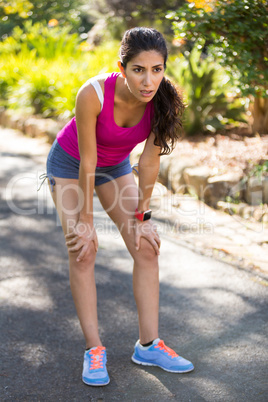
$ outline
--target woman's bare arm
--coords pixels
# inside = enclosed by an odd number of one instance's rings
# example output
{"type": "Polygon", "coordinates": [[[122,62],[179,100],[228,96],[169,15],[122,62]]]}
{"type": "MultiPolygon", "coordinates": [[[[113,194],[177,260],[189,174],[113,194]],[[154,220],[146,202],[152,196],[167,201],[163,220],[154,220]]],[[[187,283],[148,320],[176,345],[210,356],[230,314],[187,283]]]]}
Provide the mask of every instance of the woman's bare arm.
{"type": "Polygon", "coordinates": [[[90,84],[82,87],[78,93],[76,103],[76,122],[78,134],[78,141],[80,157],[79,180],[79,218],[74,230],[72,233],[66,235],[66,243],[70,252],[75,252],[80,251],[76,261],[81,261],[84,257],[90,248],[91,240],[94,244],[96,252],[99,245],[93,223],[93,196],[95,181],[95,172],[97,161],[96,128],[97,117],[101,109],[100,103],[94,88],[90,84]]]}
{"type": "Polygon", "coordinates": [[[146,142],[145,147],[139,161],[139,194],[138,211],[144,211],[149,209],[150,200],[155,183],[158,175],[160,163],[160,158],[159,154],[160,152],[160,148],[154,145],[154,141],[155,137],[153,133],[151,133],[146,142]]]}

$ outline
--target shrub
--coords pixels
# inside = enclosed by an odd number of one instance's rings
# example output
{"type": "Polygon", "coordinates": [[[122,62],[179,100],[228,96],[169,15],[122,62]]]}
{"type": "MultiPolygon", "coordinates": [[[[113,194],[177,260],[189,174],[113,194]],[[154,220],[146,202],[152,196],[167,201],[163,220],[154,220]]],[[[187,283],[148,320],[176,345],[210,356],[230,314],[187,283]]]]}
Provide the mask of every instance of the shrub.
{"type": "Polygon", "coordinates": [[[70,33],[71,29],[71,26],[61,27],[58,26],[52,27],[47,26],[47,24],[38,22],[34,24],[29,20],[27,20],[22,29],[18,26],[13,29],[12,36],[8,37],[2,42],[0,44],[0,54],[6,53],[5,54],[25,52],[35,49],[37,57],[42,57],[48,59],[52,59],[64,54],[67,56],[75,56],[80,53],[78,45],[79,45],[80,39],[77,33],[70,33]]]}
{"type": "Polygon", "coordinates": [[[208,131],[214,132],[218,129],[222,128],[227,124],[233,123],[237,121],[245,121],[243,116],[244,108],[243,104],[238,100],[230,102],[225,94],[234,92],[229,83],[229,79],[222,68],[214,62],[204,56],[201,50],[196,46],[189,52],[185,52],[185,54],[170,61],[166,72],[175,79],[183,89],[187,106],[185,116],[184,127],[187,135],[192,135],[208,131]]]}
{"type": "MultiPolygon", "coordinates": [[[[18,109],[22,109],[28,112],[41,114],[45,117],[54,117],[58,116],[68,118],[74,115],[75,98],[78,90],[85,81],[93,76],[101,73],[114,71],[116,67],[117,53],[119,46],[119,42],[110,42],[90,51],[84,52],[78,49],[78,45],[74,50],[74,54],[70,52],[71,46],[68,48],[67,55],[60,46],[61,51],[53,52],[54,58],[40,57],[40,54],[44,54],[42,46],[31,49],[25,41],[22,45],[19,52],[15,45],[11,53],[7,53],[7,41],[9,49],[13,41],[7,40],[2,45],[2,53],[0,56],[0,67],[3,72],[0,80],[1,98],[1,105],[11,108],[18,109]]],[[[53,55],[50,49],[49,54],[53,55]]]]}

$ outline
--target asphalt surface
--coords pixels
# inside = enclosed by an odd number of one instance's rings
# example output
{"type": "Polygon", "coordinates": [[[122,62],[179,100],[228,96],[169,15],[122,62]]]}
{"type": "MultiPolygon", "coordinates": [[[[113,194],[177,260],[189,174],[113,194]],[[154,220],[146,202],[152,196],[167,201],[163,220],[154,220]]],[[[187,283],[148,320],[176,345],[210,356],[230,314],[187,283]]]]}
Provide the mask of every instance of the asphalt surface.
{"type": "Polygon", "coordinates": [[[160,310],[160,337],[180,354],[194,363],[195,371],[187,374],[172,374],[155,367],[143,368],[132,363],[130,359],[138,333],[137,315],[132,289],[132,262],[116,229],[105,215],[95,196],[96,224],[100,245],[96,267],[96,276],[100,333],[108,354],[108,368],[111,381],[108,386],[93,388],[82,383],[81,378],[84,342],[75,311],[69,287],[67,254],[62,233],[46,185],[37,193],[38,177],[45,170],[44,163],[47,146],[33,139],[23,138],[13,131],[1,129],[0,134],[0,242],[1,257],[0,262],[1,326],[0,343],[1,363],[0,380],[1,384],[0,401],[233,401],[268,401],[268,385],[267,297],[268,291],[267,282],[254,274],[198,254],[181,244],[179,239],[170,236],[166,227],[162,227],[160,310]]]}

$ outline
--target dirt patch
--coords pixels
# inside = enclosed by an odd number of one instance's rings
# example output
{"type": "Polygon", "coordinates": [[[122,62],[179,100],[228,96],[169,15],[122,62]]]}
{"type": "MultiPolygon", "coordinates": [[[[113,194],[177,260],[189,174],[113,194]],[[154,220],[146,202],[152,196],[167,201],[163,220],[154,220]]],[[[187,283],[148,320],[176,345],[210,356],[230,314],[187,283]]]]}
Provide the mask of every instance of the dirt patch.
{"type": "Polygon", "coordinates": [[[196,166],[200,165],[205,165],[212,169],[214,174],[223,174],[234,170],[237,171],[243,171],[244,174],[248,174],[254,165],[263,163],[264,161],[268,159],[268,135],[259,135],[252,137],[235,134],[225,135],[218,134],[216,135],[200,135],[182,140],[178,142],[173,152],[173,156],[182,156],[194,159],[196,166]]]}

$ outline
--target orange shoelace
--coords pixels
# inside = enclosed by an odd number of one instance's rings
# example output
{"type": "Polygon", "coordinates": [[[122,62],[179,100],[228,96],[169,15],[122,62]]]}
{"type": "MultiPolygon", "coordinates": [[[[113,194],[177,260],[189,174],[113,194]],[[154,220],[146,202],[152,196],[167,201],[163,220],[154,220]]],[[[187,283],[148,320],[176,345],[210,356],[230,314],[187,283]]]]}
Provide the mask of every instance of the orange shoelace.
{"type": "Polygon", "coordinates": [[[160,350],[164,350],[165,353],[168,353],[172,358],[177,357],[178,357],[178,355],[175,351],[168,347],[164,344],[164,341],[160,340],[156,346],[154,347],[156,348],[160,348],[160,350]]]}
{"type": "Polygon", "coordinates": [[[90,369],[91,370],[102,368],[103,368],[103,356],[105,348],[101,346],[98,346],[97,348],[90,351],[91,360],[90,369]]]}

